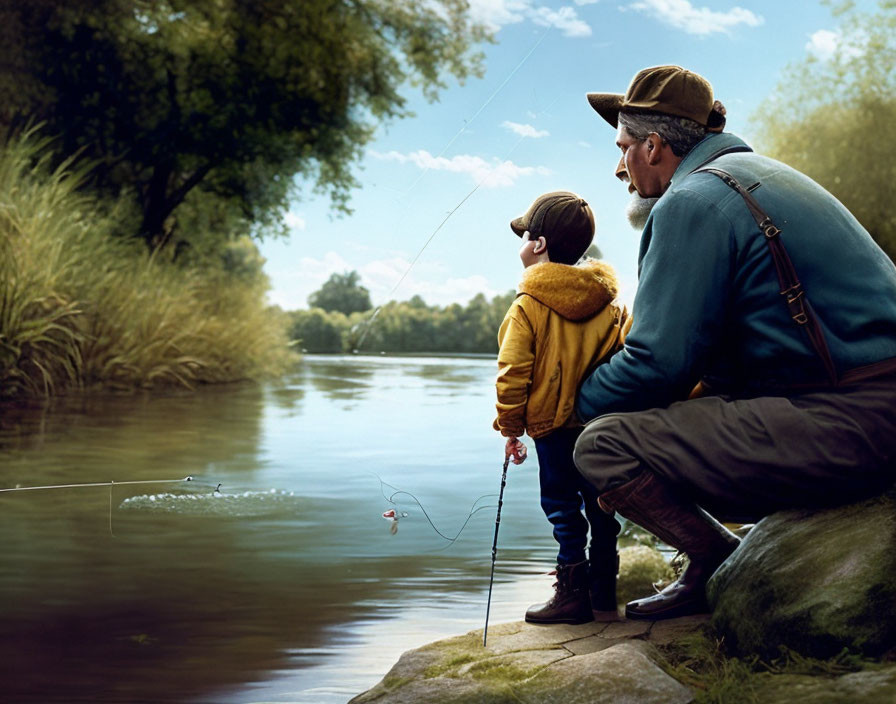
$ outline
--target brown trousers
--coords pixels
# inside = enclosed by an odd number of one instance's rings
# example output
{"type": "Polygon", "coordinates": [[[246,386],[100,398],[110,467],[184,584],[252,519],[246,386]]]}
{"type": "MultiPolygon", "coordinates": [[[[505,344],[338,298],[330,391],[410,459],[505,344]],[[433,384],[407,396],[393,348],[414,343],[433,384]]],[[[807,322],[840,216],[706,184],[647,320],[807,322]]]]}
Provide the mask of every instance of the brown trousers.
{"type": "Polygon", "coordinates": [[[617,487],[647,469],[668,480],[719,519],[748,522],[782,509],[832,506],[879,493],[896,480],[896,377],[890,376],[849,387],[788,397],[773,396],[745,399],[710,396],[676,403],[667,408],[605,415],[588,423],[575,446],[574,460],[579,472],[601,492],[617,487]]]}

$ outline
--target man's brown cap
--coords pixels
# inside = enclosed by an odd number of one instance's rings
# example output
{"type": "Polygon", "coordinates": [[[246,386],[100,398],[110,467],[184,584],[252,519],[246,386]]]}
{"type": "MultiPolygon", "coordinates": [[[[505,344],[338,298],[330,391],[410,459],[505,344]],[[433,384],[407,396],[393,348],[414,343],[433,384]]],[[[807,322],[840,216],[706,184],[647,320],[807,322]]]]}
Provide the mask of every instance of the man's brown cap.
{"type": "Polygon", "coordinates": [[[646,68],[640,71],[631,82],[625,95],[604,93],[588,93],[587,97],[591,106],[614,128],[618,126],[618,112],[638,112],[659,113],[688,118],[709,129],[719,131],[724,124],[724,113],[715,111],[712,86],[706,79],[679,66],[669,65],[646,68]]]}
{"type": "Polygon", "coordinates": [[[544,236],[547,243],[551,261],[573,264],[583,255],[593,240],[595,231],[595,226],[593,214],[586,201],[574,193],[566,191],[545,193],[536,199],[525,214],[511,221],[510,226],[514,233],[521,237],[527,231],[534,237],[544,236]]]}

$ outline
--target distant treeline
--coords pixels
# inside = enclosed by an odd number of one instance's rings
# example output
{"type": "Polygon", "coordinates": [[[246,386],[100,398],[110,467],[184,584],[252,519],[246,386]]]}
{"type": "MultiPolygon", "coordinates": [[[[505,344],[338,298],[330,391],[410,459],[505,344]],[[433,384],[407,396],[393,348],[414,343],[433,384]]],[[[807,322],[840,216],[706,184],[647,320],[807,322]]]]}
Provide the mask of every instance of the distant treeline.
{"type": "Polygon", "coordinates": [[[375,315],[373,310],[356,311],[348,313],[320,308],[291,311],[289,334],[299,348],[308,352],[390,352],[497,353],[497,331],[515,294],[511,291],[488,300],[483,294],[477,294],[467,305],[453,304],[445,307],[429,306],[418,295],[405,302],[391,302],[381,307],[375,315]]]}

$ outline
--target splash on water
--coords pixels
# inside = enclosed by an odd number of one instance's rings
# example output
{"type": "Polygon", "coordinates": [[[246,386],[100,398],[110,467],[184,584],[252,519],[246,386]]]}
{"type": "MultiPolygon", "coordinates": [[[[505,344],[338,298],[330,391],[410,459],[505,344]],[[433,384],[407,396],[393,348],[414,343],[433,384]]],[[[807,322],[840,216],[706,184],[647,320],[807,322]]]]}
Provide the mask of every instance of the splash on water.
{"type": "Polygon", "coordinates": [[[295,497],[295,492],[273,489],[265,491],[248,491],[233,493],[222,493],[219,489],[207,494],[185,493],[164,493],[140,495],[125,499],[119,506],[120,510],[145,511],[160,513],[173,513],[193,515],[234,516],[249,516],[266,514],[278,511],[299,508],[300,497],[295,497]]]}

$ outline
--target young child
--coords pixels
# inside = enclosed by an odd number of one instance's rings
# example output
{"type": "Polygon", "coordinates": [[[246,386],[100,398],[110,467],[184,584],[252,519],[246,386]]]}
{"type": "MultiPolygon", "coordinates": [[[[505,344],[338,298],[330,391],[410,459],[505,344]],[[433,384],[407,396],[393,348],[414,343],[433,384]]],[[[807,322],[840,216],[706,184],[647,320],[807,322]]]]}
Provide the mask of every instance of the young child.
{"type": "Polygon", "coordinates": [[[573,462],[573,449],[581,428],[573,412],[576,393],[582,378],[621,347],[631,320],[624,306],[615,301],[618,285],[613,269],[603,262],[588,260],[576,266],[592,242],[595,229],[592,211],[584,200],[572,192],[559,191],[540,195],[525,214],[511,222],[511,230],[523,239],[519,254],[525,269],[516,297],[505,317],[498,335],[497,416],[493,427],[506,437],[505,453],[518,465],[525,459],[525,447],[518,438],[525,432],[533,438],[538,458],[542,508],[553,527],[553,535],[559,545],[555,594],[546,603],[533,606],[526,613],[526,621],[537,623],[580,623],[617,617],[616,586],[618,555],[615,545],[620,523],[599,508],[594,490],[581,477],[573,462]],[[591,532],[591,543],[586,560],[589,524],[591,532]]]}

